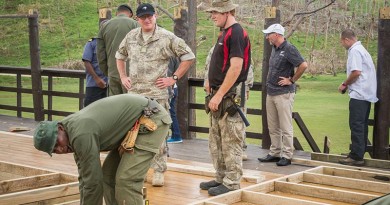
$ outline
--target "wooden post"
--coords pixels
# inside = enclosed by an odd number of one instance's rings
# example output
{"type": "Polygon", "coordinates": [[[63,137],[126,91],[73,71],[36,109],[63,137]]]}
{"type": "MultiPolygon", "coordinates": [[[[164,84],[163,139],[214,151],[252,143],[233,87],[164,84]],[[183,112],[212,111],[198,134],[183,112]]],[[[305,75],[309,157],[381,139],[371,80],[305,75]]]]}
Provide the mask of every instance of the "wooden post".
{"type": "Polygon", "coordinates": [[[42,84],[41,73],[40,54],[39,41],[38,18],[38,13],[34,10],[30,10],[28,18],[29,26],[29,31],[30,53],[31,70],[32,86],[33,101],[34,111],[34,117],[36,121],[44,121],[44,106],[43,101],[42,84]]]}
{"type": "Polygon", "coordinates": [[[108,20],[112,18],[112,14],[111,9],[106,8],[102,8],[100,9],[99,10],[99,25],[100,27],[100,23],[105,20],[108,20]]]}
{"type": "MultiPolygon", "coordinates": [[[[188,76],[195,76],[196,70],[196,61],[191,67],[187,73],[178,81],[177,116],[182,137],[185,139],[191,139],[196,137],[195,133],[190,133],[189,128],[190,122],[196,123],[195,113],[194,110],[189,111],[188,106],[189,102],[195,101],[195,88],[190,88],[188,82],[188,76]]],[[[183,38],[192,50],[195,55],[196,53],[196,35],[197,13],[197,8],[196,1],[187,1],[187,8],[180,6],[180,18],[175,20],[175,25],[174,32],[178,37],[183,38]]]]}
{"type": "Polygon", "coordinates": [[[377,73],[378,87],[377,94],[379,101],[375,105],[374,125],[373,140],[373,152],[374,158],[379,159],[389,159],[389,144],[390,106],[388,102],[390,101],[390,95],[389,91],[390,87],[390,59],[388,58],[388,54],[390,51],[390,7],[385,7],[380,9],[380,12],[378,26],[378,50],[377,73]]]}
{"type": "MultiPolygon", "coordinates": [[[[272,48],[268,41],[264,35],[264,48],[263,52],[262,71],[262,103],[261,101],[262,107],[262,141],[262,148],[265,149],[269,149],[271,144],[271,142],[268,127],[266,109],[266,98],[267,94],[266,89],[267,76],[269,71],[269,59],[271,54],[272,48]]],[[[264,27],[264,29],[268,28],[270,25],[281,22],[280,21],[280,10],[279,10],[275,7],[270,7],[266,8],[266,17],[264,27]]]]}

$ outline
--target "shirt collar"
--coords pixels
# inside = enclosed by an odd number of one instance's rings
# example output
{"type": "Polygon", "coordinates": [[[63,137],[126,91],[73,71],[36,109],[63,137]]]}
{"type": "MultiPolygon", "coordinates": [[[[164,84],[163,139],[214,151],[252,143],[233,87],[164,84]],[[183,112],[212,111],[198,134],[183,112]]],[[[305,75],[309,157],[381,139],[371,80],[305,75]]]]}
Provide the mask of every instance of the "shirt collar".
{"type": "Polygon", "coordinates": [[[276,50],[283,49],[284,47],[287,43],[287,42],[285,39],[282,44],[278,47],[274,46],[276,50]]]}
{"type": "Polygon", "coordinates": [[[348,50],[349,51],[354,47],[360,45],[361,45],[361,41],[358,41],[354,43],[348,50]]]}

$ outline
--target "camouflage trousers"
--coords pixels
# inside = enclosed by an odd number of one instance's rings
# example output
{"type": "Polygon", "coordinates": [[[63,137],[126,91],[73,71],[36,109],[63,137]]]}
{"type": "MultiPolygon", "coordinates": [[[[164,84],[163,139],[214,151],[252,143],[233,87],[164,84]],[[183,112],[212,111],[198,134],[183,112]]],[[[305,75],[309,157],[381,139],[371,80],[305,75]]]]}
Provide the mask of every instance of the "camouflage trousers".
{"type": "Polygon", "coordinates": [[[214,167],[216,171],[216,181],[223,184],[231,190],[235,190],[240,188],[240,181],[243,173],[242,170],[242,157],[243,149],[242,151],[244,136],[244,123],[237,112],[234,116],[230,116],[226,113],[222,118],[216,118],[211,115],[211,123],[209,135],[209,149],[214,167]]]}
{"type": "MultiPolygon", "coordinates": [[[[151,167],[154,171],[160,172],[162,173],[166,171],[167,169],[167,155],[168,147],[166,141],[168,136],[166,136],[166,138],[164,142],[162,144],[160,148],[160,150],[158,154],[156,154],[152,162],[151,167]]],[[[157,100],[161,106],[162,105],[165,108],[168,113],[169,113],[169,101],[167,100],[157,100]]]]}

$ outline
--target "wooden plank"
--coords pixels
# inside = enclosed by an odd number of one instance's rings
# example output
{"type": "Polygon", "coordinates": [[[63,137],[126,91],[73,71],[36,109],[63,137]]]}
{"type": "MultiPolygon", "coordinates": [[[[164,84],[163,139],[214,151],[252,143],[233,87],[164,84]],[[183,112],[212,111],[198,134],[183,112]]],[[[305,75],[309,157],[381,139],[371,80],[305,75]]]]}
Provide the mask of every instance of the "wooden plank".
{"type": "MultiPolygon", "coordinates": [[[[275,181],[267,181],[269,182],[265,182],[254,185],[246,188],[246,190],[251,191],[263,193],[266,193],[271,192],[275,190],[275,181]]],[[[278,180],[277,178],[276,180],[278,180]]]]}
{"type": "Polygon", "coordinates": [[[301,158],[293,158],[291,163],[298,164],[312,167],[325,166],[332,167],[345,168],[353,170],[358,170],[374,172],[379,173],[390,174],[390,169],[389,171],[377,169],[362,167],[351,166],[339,164],[340,163],[335,163],[319,161],[303,159],[301,158]]]}
{"type": "Polygon", "coordinates": [[[197,202],[189,204],[190,205],[228,205],[226,204],[214,202],[197,202]]]}
{"type": "Polygon", "coordinates": [[[371,181],[386,183],[390,183],[390,174],[386,174],[373,172],[346,169],[342,168],[324,167],[323,175],[324,174],[335,176],[350,178],[366,180],[371,181]]]}
{"type": "Polygon", "coordinates": [[[60,205],[80,205],[80,198],[79,194],[75,194],[77,195],[70,195],[62,197],[54,198],[45,200],[41,200],[38,202],[34,202],[23,204],[26,205],[47,205],[51,204],[60,205]]]}
{"type": "Polygon", "coordinates": [[[22,165],[17,164],[3,161],[0,161],[0,173],[4,172],[7,173],[12,173],[13,175],[28,176],[38,175],[47,174],[51,172],[42,169],[38,169],[33,167],[22,165]]]}
{"type": "Polygon", "coordinates": [[[386,183],[376,182],[364,180],[356,179],[352,179],[343,177],[333,176],[323,175],[315,173],[311,173],[307,172],[303,174],[303,181],[318,184],[328,185],[333,186],[346,188],[367,191],[381,193],[385,194],[390,193],[390,184],[386,183]]]}
{"type": "Polygon", "coordinates": [[[316,202],[288,197],[273,195],[268,194],[249,191],[244,190],[242,196],[242,202],[247,202],[260,205],[311,205],[328,205],[330,204],[316,202]]]}
{"type": "MultiPolygon", "coordinates": [[[[329,162],[338,163],[339,159],[342,159],[346,157],[346,156],[337,155],[331,154],[315,153],[311,153],[311,159],[313,160],[329,162]]],[[[367,167],[379,168],[386,169],[390,169],[390,161],[388,160],[369,159],[364,159],[365,165],[367,167]]]]}
{"type": "Polygon", "coordinates": [[[10,180],[0,181],[0,194],[10,193],[24,190],[40,188],[40,187],[44,187],[48,186],[57,185],[60,183],[60,174],[58,173],[50,173],[52,174],[47,174],[28,177],[10,180]]]}
{"type": "Polygon", "coordinates": [[[78,182],[74,182],[72,183],[59,185],[42,188],[32,190],[24,191],[13,193],[8,194],[0,195],[0,205],[18,204],[22,204],[29,203],[37,201],[50,199],[55,198],[64,197],[70,195],[76,195],[79,193],[79,189],[78,182]]]}
{"type": "MultiPolygon", "coordinates": [[[[215,168],[196,166],[190,165],[186,165],[174,163],[169,163],[168,161],[167,165],[167,169],[170,171],[180,172],[184,173],[193,174],[204,176],[213,177],[215,176],[215,168]]],[[[242,180],[247,182],[254,183],[259,183],[265,180],[265,177],[258,172],[251,170],[243,170],[243,173],[242,180]]]]}
{"type": "Polygon", "coordinates": [[[242,190],[237,190],[233,191],[227,193],[229,194],[225,194],[214,197],[213,198],[213,199],[209,201],[214,202],[225,204],[232,204],[238,202],[240,202],[242,197],[242,190]]]}
{"type": "Polygon", "coordinates": [[[279,191],[292,194],[301,195],[337,201],[349,203],[360,204],[364,203],[368,201],[377,197],[376,195],[367,194],[341,190],[337,190],[329,188],[318,187],[309,185],[297,184],[279,181],[275,181],[275,191],[279,191]]]}
{"type": "Polygon", "coordinates": [[[60,184],[75,182],[78,182],[78,176],[72,175],[61,173],[60,174],[60,184]]]}
{"type": "Polygon", "coordinates": [[[283,181],[295,183],[298,183],[303,181],[303,173],[301,172],[294,174],[286,176],[287,177],[283,177],[276,180],[274,181],[283,181]]]}

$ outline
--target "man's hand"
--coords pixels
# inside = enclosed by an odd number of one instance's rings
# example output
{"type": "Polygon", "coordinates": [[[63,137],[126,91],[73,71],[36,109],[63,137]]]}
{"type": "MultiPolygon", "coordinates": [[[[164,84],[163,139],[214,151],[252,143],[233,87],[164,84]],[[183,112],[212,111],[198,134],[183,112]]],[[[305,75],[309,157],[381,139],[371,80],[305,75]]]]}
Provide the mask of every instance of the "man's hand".
{"type": "Polygon", "coordinates": [[[176,83],[176,79],[175,81],[172,77],[167,77],[163,78],[158,78],[156,82],[155,83],[155,84],[158,88],[163,89],[167,87],[169,87],[175,84],[176,83]]]}
{"type": "Polygon", "coordinates": [[[210,101],[208,105],[210,109],[210,110],[214,112],[218,110],[219,104],[221,103],[223,96],[217,95],[217,94],[213,96],[210,101]]]}
{"type": "Polygon", "coordinates": [[[290,79],[290,78],[283,77],[279,77],[279,79],[282,79],[277,83],[281,86],[285,86],[293,84],[290,79]]]}
{"type": "Polygon", "coordinates": [[[341,84],[340,85],[338,88],[338,91],[342,94],[344,94],[346,91],[348,87],[344,82],[341,84]]]}
{"type": "Polygon", "coordinates": [[[98,77],[96,78],[94,78],[95,83],[96,83],[99,88],[103,89],[107,87],[106,83],[102,78],[98,77]]]}
{"type": "Polygon", "coordinates": [[[124,76],[122,77],[121,78],[121,82],[124,87],[128,90],[131,88],[131,79],[129,77],[125,76],[124,76]]]}
{"type": "Polygon", "coordinates": [[[207,95],[211,92],[209,82],[210,81],[206,80],[204,86],[204,91],[205,91],[207,95]]]}

